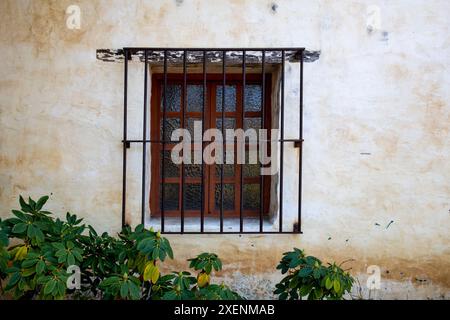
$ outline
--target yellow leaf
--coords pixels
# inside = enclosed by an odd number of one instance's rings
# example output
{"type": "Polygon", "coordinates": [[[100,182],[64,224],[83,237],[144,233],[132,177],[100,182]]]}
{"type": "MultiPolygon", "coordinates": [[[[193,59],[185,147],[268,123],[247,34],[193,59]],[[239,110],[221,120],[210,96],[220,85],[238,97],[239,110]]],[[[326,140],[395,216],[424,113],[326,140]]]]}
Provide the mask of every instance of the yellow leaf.
{"type": "Polygon", "coordinates": [[[28,252],[28,247],[24,245],[25,246],[21,246],[17,251],[15,255],[15,260],[22,260],[24,259],[28,252]]]}
{"type": "Polygon", "coordinates": [[[154,262],[151,262],[147,263],[146,267],[145,267],[143,275],[144,281],[149,281],[152,277],[153,271],[155,267],[153,263],[154,262]]]}
{"type": "Polygon", "coordinates": [[[200,288],[201,288],[209,284],[210,278],[210,276],[204,272],[202,272],[198,275],[197,279],[197,283],[200,288]]]}
{"type": "Polygon", "coordinates": [[[157,266],[154,266],[151,277],[151,281],[154,285],[156,283],[159,278],[160,274],[159,270],[157,266]]]}

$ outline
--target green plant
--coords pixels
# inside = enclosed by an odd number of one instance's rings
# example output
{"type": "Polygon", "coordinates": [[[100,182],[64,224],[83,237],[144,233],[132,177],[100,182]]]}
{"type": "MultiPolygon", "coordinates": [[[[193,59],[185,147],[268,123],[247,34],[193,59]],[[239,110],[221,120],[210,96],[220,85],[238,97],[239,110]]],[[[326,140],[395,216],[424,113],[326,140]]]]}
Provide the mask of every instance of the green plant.
{"type": "Polygon", "coordinates": [[[176,272],[166,275],[161,275],[160,266],[168,257],[173,259],[173,252],[168,240],[158,232],[146,229],[141,224],[133,230],[127,226],[122,229],[117,238],[104,233],[99,235],[93,227],[82,224],[83,220],[67,212],[65,219],[53,218],[50,212],[42,210],[49,197],[45,196],[36,201],[30,198],[26,201],[20,196],[19,201],[21,210],[12,210],[13,217],[0,222],[0,286],[3,293],[3,281],[6,280],[5,291],[11,293],[14,298],[29,299],[132,299],[240,299],[241,297],[224,285],[210,284],[210,274],[212,270],[220,271],[223,265],[217,255],[209,253],[203,253],[191,260],[191,267],[200,272],[197,278],[186,271],[176,272]],[[77,289],[68,288],[69,273],[68,268],[75,265],[79,267],[82,285],[77,289]],[[18,244],[8,247],[10,238],[14,238],[18,244]]]}
{"type": "Polygon", "coordinates": [[[219,271],[222,269],[222,265],[221,261],[216,254],[212,253],[202,253],[195,258],[189,259],[190,263],[189,267],[195,270],[201,270],[197,277],[198,287],[202,288],[210,284],[210,276],[212,269],[219,271]]]}
{"type": "Polygon", "coordinates": [[[279,295],[279,300],[284,300],[288,299],[293,300],[301,299],[306,297],[311,300],[320,300],[324,299],[335,300],[343,299],[343,295],[350,292],[354,281],[353,277],[347,272],[340,267],[342,266],[335,263],[324,266],[320,260],[312,256],[306,256],[302,250],[295,248],[293,251],[284,253],[282,259],[277,267],[284,274],[289,273],[276,286],[274,293],[279,295]]]}

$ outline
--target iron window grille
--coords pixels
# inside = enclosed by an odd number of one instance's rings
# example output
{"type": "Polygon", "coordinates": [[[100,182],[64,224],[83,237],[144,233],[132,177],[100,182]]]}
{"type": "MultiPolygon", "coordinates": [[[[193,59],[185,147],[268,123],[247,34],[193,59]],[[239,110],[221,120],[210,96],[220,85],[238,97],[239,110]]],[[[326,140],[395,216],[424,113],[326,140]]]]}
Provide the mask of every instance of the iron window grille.
{"type": "MultiPolygon", "coordinates": [[[[186,231],[184,227],[185,220],[183,199],[181,199],[180,222],[180,231],[166,231],[165,222],[164,205],[161,205],[160,223],[161,221],[161,233],[187,234],[256,234],[297,234],[302,233],[301,221],[302,215],[302,155],[303,133],[303,62],[306,57],[304,48],[162,48],[140,47],[124,47],[123,51],[124,61],[123,126],[122,210],[122,225],[126,226],[127,160],[127,150],[134,144],[142,144],[142,179],[141,210],[141,223],[145,224],[146,192],[146,164],[147,145],[154,144],[165,144],[170,141],[165,141],[165,125],[162,126],[162,139],[147,139],[147,113],[149,109],[148,96],[149,83],[148,78],[150,61],[162,64],[163,70],[163,124],[166,120],[168,76],[168,64],[181,65],[183,78],[182,103],[184,113],[186,109],[187,64],[189,53],[197,53],[189,57],[202,65],[203,85],[203,97],[202,118],[204,117],[206,101],[207,63],[221,63],[222,75],[222,134],[224,130],[225,95],[227,76],[226,68],[228,59],[233,60],[241,59],[242,90],[245,90],[248,59],[254,60],[254,56],[248,57],[248,52],[260,52],[260,57],[255,60],[261,66],[262,91],[261,98],[262,111],[264,115],[266,70],[266,63],[277,61],[281,66],[279,114],[280,118],[279,161],[278,230],[264,230],[263,218],[264,188],[262,175],[260,175],[259,227],[257,231],[245,231],[244,226],[242,188],[243,184],[242,169],[240,180],[239,231],[226,231],[224,227],[223,200],[224,185],[223,168],[220,175],[220,231],[205,231],[204,196],[204,169],[205,165],[202,155],[201,176],[201,190],[200,231],[186,231]],[[128,62],[133,56],[137,56],[144,64],[143,123],[143,132],[142,139],[134,140],[128,139],[127,133],[128,99],[128,62]],[[298,171],[298,212],[297,223],[293,225],[293,230],[283,230],[283,189],[284,143],[294,143],[295,148],[299,148],[298,171]],[[285,139],[284,127],[285,117],[285,59],[300,63],[299,96],[299,126],[298,139],[285,139]]],[[[184,196],[184,175],[182,170],[181,197],[184,196]]],[[[164,204],[164,188],[161,188],[161,204],[164,204]]],[[[161,161],[161,172],[164,173],[165,162],[161,161]]],[[[264,128],[264,116],[263,114],[261,128],[264,128]]],[[[204,121],[202,121],[202,133],[204,133],[204,121]]],[[[243,107],[245,107],[245,99],[242,99],[243,107]]],[[[181,128],[185,127],[184,118],[181,128]]],[[[202,141],[202,152],[205,146],[202,141]]]]}

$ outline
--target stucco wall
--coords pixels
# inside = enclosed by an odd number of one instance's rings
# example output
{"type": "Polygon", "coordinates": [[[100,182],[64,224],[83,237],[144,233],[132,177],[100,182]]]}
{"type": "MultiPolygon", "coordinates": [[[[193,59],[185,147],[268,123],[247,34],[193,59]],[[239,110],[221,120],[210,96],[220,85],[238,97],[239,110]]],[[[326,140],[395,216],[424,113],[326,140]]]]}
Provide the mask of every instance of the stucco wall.
{"type": "MultiPolygon", "coordinates": [[[[49,208],[62,216],[67,210],[85,217],[87,222],[105,231],[116,232],[121,224],[122,108],[123,64],[96,61],[95,49],[129,46],[242,47],[301,46],[322,52],[319,61],[305,64],[304,169],[303,235],[228,236],[169,236],[177,258],[169,268],[186,268],[185,259],[203,251],[214,251],[224,258],[225,270],[219,275],[250,297],[270,297],[272,283],[281,277],[274,270],[281,253],[296,245],[325,260],[353,258],[352,272],[360,277],[363,288],[367,265],[375,264],[382,268],[382,288],[371,295],[380,298],[450,298],[450,173],[449,38],[449,1],[281,1],[182,1],[49,1],[1,0],[0,5],[0,216],[8,216],[10,209],[16,207],[19,194],[37,196],[52,193],[49,208]],[[81,30],[67,30],[65,10],[70,3],[81,6],[81,30]],[[379,28],[367,28],[367,5],[378,5],[381,18],[379,28]]],[[[131,109],[142,110],[139,79],[142,65],[130,65],[136,76],[129,104],[131,109]]],[[[140,181],[129,182],[129,198],[140,199],[140,181]]],[[[141,113],[129,116],[135,123],[136,134],[141,134],[141,113]]],[[[129,160],[129,169],[141,170],[137,151],[135,160],[129,160]]],[[[286,117],[298,117],[292,103],[288,103],[286,117]]],[[[298,92],[289,88],[287,101],[296,101],[298,92]]],[[[288,71],[287,77],[296,78],[295,71],[288,71]]],[[[130,213],[139,219],[139,210],[130,213]]]]}

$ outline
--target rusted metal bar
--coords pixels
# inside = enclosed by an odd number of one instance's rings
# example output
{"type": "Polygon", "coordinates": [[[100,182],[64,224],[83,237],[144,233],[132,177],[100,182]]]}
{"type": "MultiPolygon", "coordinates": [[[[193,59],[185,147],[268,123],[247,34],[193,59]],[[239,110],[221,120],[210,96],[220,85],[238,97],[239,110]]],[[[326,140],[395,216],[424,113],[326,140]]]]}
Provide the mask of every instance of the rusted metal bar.
{"type": "MultiPolygon", "coordinates": [[[[124,227],[126,222],[125,223],[126,207],[126,183],[127,149],[127,99],[128,77],[128,59],[125,59],[124,66],[124,106],[123,113],[124,111],[123,134],[123,165],[122,188],[122,227],[124,227]]],[[[128,50],[124,49],[125,56],[129,55],[128,54],[128,50]]]]}
{"type": "MultiPolygon", "coordinates": [[[[280,185],[279,190],[280,190],[279,201],[279,232],[282,232],[283,228],[283,177],[284,145],[284,141],[280,142],[280,177],[279,181],[280,185]]],[[[285,57],[285,53],[283,49],[282,53],[281,72],[281,94],[280,117],[280,130],[281,140],[284,140],[284,96],[285,78],[285,63],[284,59],[285,57]]]]}
{"type": "MultiPolygon", "coordinates": [[[[244,128],[245,114],[245,96],[246,74],[246,65],[245,60],[246,52],[245,50],[241,53],[243,54],[242,69],[242,109],[241,118],[242,128],[244,128]]],[[[240,206],[239,210],[240,228],[240,232],[244,231],[243,230],[243,179],[243,175],[245,160],[245,147],[244,149],[244,164],[241,164],[240,177],[240,206]]],[[[245,138],[244,136],[244,141],[240,142],[245,144],[245,138]]]]}
{"type": "MultiPolygon", "coordinates": [[[[164,81],[163,88],[163,116],[162,135],[163,139],[162,146],[162,153],[164,156],[165,142],[165,126],[166,120],[167,98],[167,50],[164,50],[164,78],[163,83],[164,81]]],[[[161,157],[161,201],[160,205],[161,215],[161,232],[164,232],[165,228],[164,205],[164,174],[165,166],[164,157],[161,157]]]]}
{"type": "MultiPolygon", "coordinates": [[[[148,73],[148,52],[146,49],[145,53],[144,76],[144,92],[143,115],[143,139],[146,140],[147,132],[147,107],[148,73]]],[[[146,148],[147,144],[143,143],[142,167],[142,188],[141,211],[141,223],[144,224],[145,222],[145,187],[146,165],[146,148]]]]}
{"type": "MultiPolygon", "coordinates": [[[[261,118],[262,116],[261,124],[261,128],[266,130],[265,125],[265,57],[266,51],[262,49],[262,58],[261,69],[262,77],[261,110],[261,118]]],[[[264,176],[260,173],[260,199],[259,226],[259,230],[262,234],[263,230],[263,216],[264,204],[263,206],[264,200],[264,176]]],[[[260,171],[262,170],[262,162],[260,162],[260,171]]],[[[260,142],[258,147],[261,148],[261,142],[260,142]]],[[[261,150],[260,153],[261,155],[261,150]]]]}

